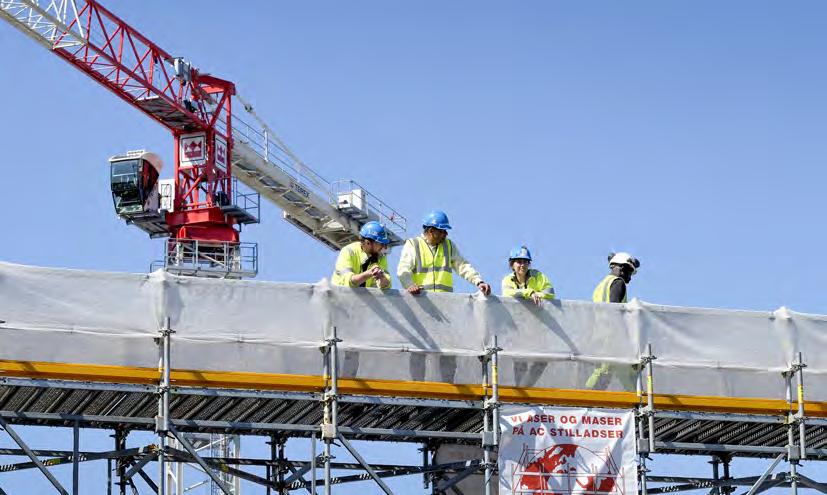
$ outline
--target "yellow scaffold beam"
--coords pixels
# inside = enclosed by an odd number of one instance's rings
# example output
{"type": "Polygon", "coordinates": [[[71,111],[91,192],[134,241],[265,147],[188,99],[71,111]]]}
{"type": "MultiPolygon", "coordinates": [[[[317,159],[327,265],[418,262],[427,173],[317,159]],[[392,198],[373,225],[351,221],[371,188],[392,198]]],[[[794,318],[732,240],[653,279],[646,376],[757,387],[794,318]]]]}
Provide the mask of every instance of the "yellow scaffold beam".
{"type": "MultiPolygon", "coordinates": [[[[160,380],[160,373],[157,369],[136,367],[24,361],[0,360],[0,377],[8,377],[154,385],[160,380]]],[[[174,386],[309,392],[322,392],[324,388],[323,376],[194,370],[172,370],[171,381],[174,386]]],[[[482,386],[437,382],[342,378],[338,383],[339,394],[370,395],[455,400],[480,400],[484,394],[482,386]]],[[[634,392],[623,392],[501,386],[499,392],[501,402],[613,408],[632,408],[641,401],[634,392]]],[[[779,415],[788,411],[789,405],[786,401],[773,399],[658,394],[653,398],[657,409],[703,412],[779,415]]],[[[827,417],[827,402],[806,401],[805,414],[811,417],[827,417]]]]}

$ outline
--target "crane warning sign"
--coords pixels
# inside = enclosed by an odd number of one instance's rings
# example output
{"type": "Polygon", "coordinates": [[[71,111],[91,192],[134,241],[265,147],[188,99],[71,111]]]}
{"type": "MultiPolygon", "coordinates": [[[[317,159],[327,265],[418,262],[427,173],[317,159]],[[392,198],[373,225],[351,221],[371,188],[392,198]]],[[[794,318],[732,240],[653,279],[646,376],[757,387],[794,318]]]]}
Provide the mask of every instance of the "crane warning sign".
{"type": "Polygon", "coordinates": [[[586,409],[565,409],[545,407],[506,406],[501,409],[500,429],[502,433],[499,454],[499,494],[610,495],[635,495],[638,489],[637,478],[636,445],[633,414],[629,411],[586,409]]]}

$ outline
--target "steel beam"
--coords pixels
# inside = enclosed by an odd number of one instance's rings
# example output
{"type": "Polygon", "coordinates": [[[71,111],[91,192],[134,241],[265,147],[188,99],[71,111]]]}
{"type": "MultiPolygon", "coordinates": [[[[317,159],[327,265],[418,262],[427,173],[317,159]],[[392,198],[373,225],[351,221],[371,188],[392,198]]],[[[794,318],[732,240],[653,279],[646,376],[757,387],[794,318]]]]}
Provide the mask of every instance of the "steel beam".
{"type": "Polygon", "coordinates": [[[225,495],[231,495],[224,483],[213,471],[205,461],[201,458],[193,447],[186,438],[177,431],[177,429],[170,424],[169,427],[169,431],[179,442],[213,481],[225,495]]]}
{"type": "Polygon", "coordinates": [[[761,486],[766,478],[770,475],[775,468],[785,456],[783,452],[782,454],[778,455],[770,465],[758,479],[752,487],[745,495],[754,495],[761,486]]]}
{"type": "Polygon", "coordinates": [[[134,462],[131,466],[124,474],[124,479],[129,480],[136,474],[143,469],[144,466],[158,457],[158,454],[149,454],[142,457],[138,460],[134,462]]]}
{"type": "Polygon", "coordinates": [[[439,483],[436,488],[436,492],[443,492],[453,487],[458,483],[470,476],[479,471],[481,464],[476,464],[468,467],[451,478],[439,483]]]}
{"type": "Polygon", "coordinates": [[[339,437],[340,442],[365,470],[370,476],[379,486],[386,495],[392,495],[393,492],[390,489],[382,480],[352,445],[344,436],[340,434],[339,437]]]}
{"type": "Polygon", "coordinates": [[[60,483],[35,455],[32,451],[19,435],[15,431],[1,416],[0,418],[0,428],[4,429],[7,433],[14,441],[26,454],[37,467],[61,495],[69,495],[65,488],[60,483]]]}

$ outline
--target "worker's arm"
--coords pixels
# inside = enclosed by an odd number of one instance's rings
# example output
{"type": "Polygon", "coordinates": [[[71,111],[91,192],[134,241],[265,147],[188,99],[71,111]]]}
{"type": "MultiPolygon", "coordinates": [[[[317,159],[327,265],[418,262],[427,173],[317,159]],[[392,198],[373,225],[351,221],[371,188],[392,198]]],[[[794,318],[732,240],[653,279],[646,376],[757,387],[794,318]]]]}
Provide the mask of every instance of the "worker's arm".
{"type": "Polygon", "coordinates": [[[463,258],[455,243],[452,246],[453,251],[451,261],[453,270],[466,280],[477,286],[481,293],[486,296],[490,295],[491,291],[490,285],[484,282],[478,271],[468,262],[463,258]]]}
{"type": "Polygon", "coordinates": [[[502,296],[505,297],[526,298],[529,297],[526,293],[526,289],[521,289],[517,288],[512,279],[513,275],[507,275],[502,279],[501,290],[502,296]]]}
{"type": "Polygon", "coordinates": [[[354,283],[353,277],[356,275],[350,263],[350,251],[346,248],[339,251],[335,266],[334,283],[347,287],[357,287],[361,282],[354,283]]]}
{"type": "Polygon", "coordinates": [[[415,263],[415,251],[412,243],[417,241],[409,239],[404,242],[397,270],[397,276],[403,288],[406,289],[413,285],[412,274],[415,263]]]}
{"type": "Polygon", "coordinates": [[[623,280],[618,278],[613,281],[610,287],[610,298],[609,302],[614,303],[622,303],[626,295],[626,285],[623,280]]]}
{"type": "Polygon", "coordinates": [[[463,278],[474,285],[478,285],[483,280],[479,273],[462,255],[459,250],[458,246],[454,242],[453,247],[453,251],[451,259],[453,270],[463,278]]]}
{"type": "Polygon", "coordinates": [[[544,299],[555,299],[556,296],[554,288],[547,276],[541,272],[538,277],[540,284],[538,292],[541,294],[544,299]]]}

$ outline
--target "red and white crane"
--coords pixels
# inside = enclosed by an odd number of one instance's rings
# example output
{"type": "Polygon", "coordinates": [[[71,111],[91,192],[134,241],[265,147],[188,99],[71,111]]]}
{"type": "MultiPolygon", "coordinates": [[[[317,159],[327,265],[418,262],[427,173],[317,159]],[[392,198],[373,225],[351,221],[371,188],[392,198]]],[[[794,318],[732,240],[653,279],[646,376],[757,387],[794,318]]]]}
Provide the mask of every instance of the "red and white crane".
{"type": "Polygon", "coordinates": [[[358,238],[359,228],[367,221],[378,220],[387,226],[394,246],[402,243],[406,226],[404,217],[353,181],[329,182],[308,168],[257,115],[251,105],[237,95],[235,83],[201,72],[183,57],[174,57],[94,0],[0,0],[0,16],[51,51],[169,130],[174,138],[174,179],[165,181],[158,178],[163,164],[157,155],[140,151],[110,158],[112,193],[118,215],[155,237],[169,237],[165,253],[165,268],[176,273],[236,278],[256,275],[257,269],[256,245],[240,242],[239,225],[257,222],[260,196],[279,206],[286,220],[332,249],[338,249],[358,238]],[[240,194],[235,178],[256,192],[240,194]]]}

